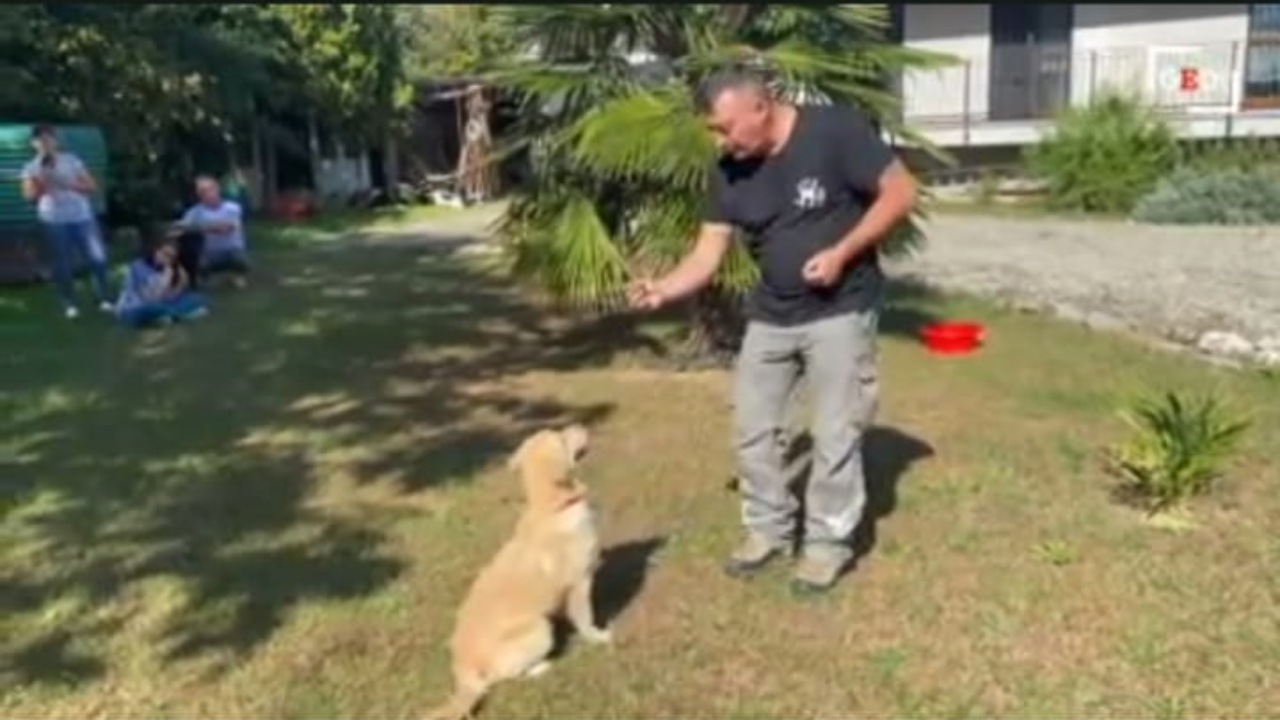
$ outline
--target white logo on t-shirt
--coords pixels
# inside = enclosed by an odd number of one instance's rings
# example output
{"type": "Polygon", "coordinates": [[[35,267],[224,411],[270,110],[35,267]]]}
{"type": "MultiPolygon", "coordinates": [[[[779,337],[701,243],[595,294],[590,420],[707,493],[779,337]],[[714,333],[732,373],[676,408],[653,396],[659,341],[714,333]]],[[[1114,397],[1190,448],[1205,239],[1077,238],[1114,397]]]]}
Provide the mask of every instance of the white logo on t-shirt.
{"type": "Polygon", "coordinates": [[[826,201],[826,190],[817,178],[809,177],[801,180],[797,183],[794,204],[801,209],[814,209],[823,206],[826,201]]]}

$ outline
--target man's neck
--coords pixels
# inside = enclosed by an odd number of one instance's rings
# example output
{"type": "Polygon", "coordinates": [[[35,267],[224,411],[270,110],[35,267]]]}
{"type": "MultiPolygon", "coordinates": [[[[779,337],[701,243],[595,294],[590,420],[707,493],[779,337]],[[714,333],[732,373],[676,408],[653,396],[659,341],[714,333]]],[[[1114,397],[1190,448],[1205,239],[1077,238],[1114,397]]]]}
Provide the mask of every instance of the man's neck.
{"type": "Polygon", "coordinates": [[[770,155],[775,155],[782,151],[789,141],[794,130],[798,116],[797,108],[793,105],[786,103],[779,103],[775,108],[774,113],[771,119],[769,131],[770,155]]]}

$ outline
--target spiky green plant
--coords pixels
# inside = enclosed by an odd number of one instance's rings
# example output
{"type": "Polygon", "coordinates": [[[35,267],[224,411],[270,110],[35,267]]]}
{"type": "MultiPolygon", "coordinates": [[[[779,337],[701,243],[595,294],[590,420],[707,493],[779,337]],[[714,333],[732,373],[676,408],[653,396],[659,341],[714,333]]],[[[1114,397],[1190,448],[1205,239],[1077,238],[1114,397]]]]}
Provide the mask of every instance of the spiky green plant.
{"type": "Polygon", "coordinates": [[[1176,392],[1165,392],[1157,398],[1140,399],[1122,411],[1121,416],[1132,431],[1132,436],[1111,451],[1111,457],[1120,476],[1153,513],[1165,511],[1207,491],[1221,474],[1224,461],[1236,448],[1249,423],[1246,419],[1235,416],[1216,397],[1187,398],[1176,392]]]}
{"type": "MultiPolygon", "coordinates": [[[[906,69],[940,67],[952,61],[946,56],[887,43],[888,13],[884,5],[694,5],[505,5],[502,19],[524,47],[537,49],[491,76],[525,99],[518,136],[532,159],[534,181],[515,195],[500,228],[513,252],[515,273],[538,284],[558,300],[603,309],[617,306],[628,278],[669,269],[687,249],[696,231],[714,146],[693,109],[692,90],[704,75],[729,63],[757,63],[778,79],[780,92],[788,98],[855,103],[896,136],[926,148],[931,147],[899,122],[898,100],[887,80],[906,69]],[[653,60],[637,66],[627,56],[643,49],[653,60]]],[[[695,327],[705,331],[731,317],[736,297],[756,279],[755,269],[740,247],[733,252],[712,288],[695,302],[695,327]]],[[[903,252],[918,236],[913,226],[898,235],[892,249],[903,252]]]]}

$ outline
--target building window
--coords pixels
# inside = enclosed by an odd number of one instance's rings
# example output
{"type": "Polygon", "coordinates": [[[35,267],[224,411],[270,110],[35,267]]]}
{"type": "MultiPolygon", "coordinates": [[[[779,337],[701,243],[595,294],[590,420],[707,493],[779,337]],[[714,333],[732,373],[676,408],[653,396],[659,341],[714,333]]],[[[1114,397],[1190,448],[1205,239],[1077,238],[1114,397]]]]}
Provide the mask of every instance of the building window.
{"type": "Polygon", "coordinates": [[[1245,76],[1243,105],[1247,108],[1280,108],[1280,4],[1249,4],[1249,27],[1245,63],[1245,76]]]}

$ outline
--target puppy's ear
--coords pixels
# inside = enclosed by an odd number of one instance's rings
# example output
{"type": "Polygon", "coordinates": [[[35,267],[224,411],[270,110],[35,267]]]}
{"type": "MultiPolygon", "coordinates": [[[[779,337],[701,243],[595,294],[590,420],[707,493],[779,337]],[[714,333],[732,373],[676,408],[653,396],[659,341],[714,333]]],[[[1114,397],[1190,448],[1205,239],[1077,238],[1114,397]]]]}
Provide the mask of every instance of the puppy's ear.
{"type": "Polygon", "coordinates": [[[507,466],[509,470],[514,472],[519,470],[524,462],[532,438],[526,438],[517,448],[508,459],[507,466]]]}
{"type": "Polygon", "coordinates": [[[564,428],[561,432],[561,436],[564,448],[567,455],[566,461],[571,468],[586,454],[590,441],[590,434],[582,424],[574,424],[564,428]]]}

